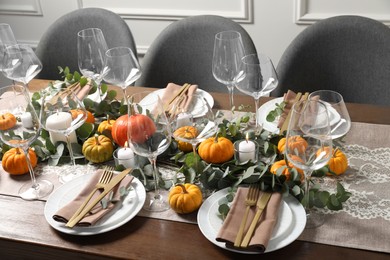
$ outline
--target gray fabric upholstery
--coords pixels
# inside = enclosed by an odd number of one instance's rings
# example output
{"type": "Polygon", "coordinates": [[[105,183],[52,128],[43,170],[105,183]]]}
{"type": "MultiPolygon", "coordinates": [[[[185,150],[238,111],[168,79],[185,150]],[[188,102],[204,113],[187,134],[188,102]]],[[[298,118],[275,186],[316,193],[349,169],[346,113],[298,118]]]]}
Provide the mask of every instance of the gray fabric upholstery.
{"type": "Polygon", "coordinates": [[[227,92],[227,87],[220,83],[213,77],[212,70],[212,63],[215,34],[222,31],[233,30],[240,32],[242,36],[245,50],[247,54],[256,53],[256,49],[250,37],[241,25],[229,19],[223,17],[211,15],[201,15],[187,18],[174,22],[164,29],[153,42],[149,48],[142,61],[142,75],[135,85],[149,87],[164,88],[170,82],[181,84],[187,83],[198,84],[201,89],[208,91],[227,92]]]}
{"type": "Polygon", "coordinates": [[[278,87],[272,92],[271,96],[281,96],[289,89],[296,91],[310,91],[322,89],[328,89],[336,91],[342,94],[346,102],[366,103],[384,105],[390,105],[390,29],[380,22],[360,16],[336,16],[318,22],[308,27],[297,36],[286,49],[279,62],[277,68],[279,83],[278,87]]]}
{"type": "Polygon", "coordinates": [[[63,67],[68,66],[72,72],[79,71],[77,57],[77,33],[81,30],[88,28],[100,28],[103,32],[106,41],[109,48],[124,46],[131,48],[133,52],[137,55],[135,42],[129,27],[123,19],[118,15],[108,10],[97,8],[86,8],[73,11],[57,19],[47,30],[40,40],[36,50],[36,54],[40,59],[43,65],[43,71],[35,78],[54,79],[59,79],[58,70],[58,66],[63,67]]]}

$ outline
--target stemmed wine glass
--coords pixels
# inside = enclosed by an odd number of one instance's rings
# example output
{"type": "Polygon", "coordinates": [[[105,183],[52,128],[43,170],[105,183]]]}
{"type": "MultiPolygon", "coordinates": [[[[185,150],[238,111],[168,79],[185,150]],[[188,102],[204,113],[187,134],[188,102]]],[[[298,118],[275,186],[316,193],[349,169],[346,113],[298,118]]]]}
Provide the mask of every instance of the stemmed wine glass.
{"type": "Polygon", "coordinates": [[[3,71],[6,77],[12,80],[23,83],[27,88],[29,83],[42,69],[42,63],[29,45],[16,44],[8,47],[5,50],[4,60],[3,65],[3,71]]]}
{"type": "Polygon", "coordinates": [[[261,127],[259,124],[259,113],[258,115],[259,101],[260,97],[265,95],[269,93],[277,87],[278,83],[277,75],[273,64],[269,57],[264,54],[258,53],[260,54],[251,54],[243,57],[241,61],[240,68],[240,72],[238,76],[236,86],[239,90],[247,95],[253,96],[255,103],[256,119],[256,123],[255,127],[256,131],[260,131],[261,127]]]}
{"type": "Polygon", "coordinates": [[[28,152],[30,145],[36,140],[40,134],[41,129],[41,125],[36,112],[30,101],[30,97],[25,87],[18,85],[11,85],[0,88],[0,114],[11,113],[16,119],[16,124],[10,128],[2,128],[0,131],[0,137],[3,142],[8,145],[22,150],[27,160],[27,164],[32,182],[26,184],[21,187],[18,193],[20,197],[26,200],[31,200],[40,199],[50,194],[53,189],[53,184],[46,180],[36,180],[34,172],[28,152]]]}
{"type": "Polygon", "coordinates": [[[17,44],[17,42],[15,38],[12,30],[9,24],[1,23],[0,24],[0,62],[0,71],[4,70],[3,69],[3,62],[6,48],[17,44]]]}
{"type": "MultiPolygon", "coordinates": [[[[75,168],[76,163],[72,147],[72,143],[77,143],[77,139],[74,131],[81,126],[85,121],[87,117],[87,112],[83,104],[72,91],[65,90],[49,100],[45,100],[43,96],[43,105],[41,108],[41,113],[40,118],[43,128],[47,130],[50,134],[50,138],[53,144],[59,141],[66,141],[71,161],[72,167],[75,168]]],[[[60,182],[64,183],[69,181],[76,177],[78,173],[73,169],[68,170],[70,171],[64,170],[59,178],[60,182]]]]}
{"type": "Polygon", "coordinates": [[[195,158],[197,155],[196,148],[198,144],[210,137],[214,136],[216,134],[218,125],[215,120],[214,114],[209,104],[201,95],[194,94],[192,95],[188,95],[185,100],[178,99],[174,106],[173,110],[176,111],[171,116],[172,118],[171,122],[173,130],[173,136],[176,140],[191,144],[194,156],[195,158]],[[191,134],[182,134],[187,133],[191,134]]]}
{"type": "Polygon", "coordinates": [[[347,109],[342,96],[340,93],[330,90],[319,90],[313,92],[309,95],[309,99],[318,99],[324,102],[328,106],[329,118],[331,129],[331,133],[332,139],[336,139],[341,137],[348,133],[351,127],[351,120],[347,109]]]}
{"type": "Polygon", "coordinates": [[[291,115],[286,136],[286,154],[288,161],[298,168],[304,170],[305,184],[305,192],[302,203],[306,211],[307,219],[306,228],[313,228],[322,225],[324,220],[323,215],[317,213],[310,209],[309,201],[309,192],[310,180],[312,172],[326,165],[332,156],[332,140],[330,131],[328,112],[326,105],[322,101],[308,100],[306,101],[300,101],[294,104],[292,108],[291,115]]]}
{"type": "Polygon", "coordinates": [[[104,80],[109,83],[121,87],[125,101],[127,96],[126,91],[127,87],[133,83],[140,78],[141,74],[141,68],[136,57],[130,48],[126,47],[117,47],[109,49],[105,54],[106,56],[106,65],[107,73],[105,73],[104,80]]]}
{"type": "Polygon", "coordinates": [[[216,80],[226,85],[228,89],[229,93],[229,98],[230,106],[232,109],[234,105],[233,94],[234,88],[236,83],[236,79],[239,72],[239,66],[242,58],[244,57],[245,53],[241,36],[240,32],[234,31],[224,31],[216,34],[215,37],[213,58],[212,65],[212,73],[216,80]]]}
{"type": "Polygon", "coordinates": [[[155,93],[148,91],[137,93],[131,96],[128,101],[129,105],[128,118],[128,142],[131,149],[137,154],[144,157],[147,157],[153,167],[154,192],[149,192],[144,208],[145,209],[151,211],[164,211],[169,209],[169,204],[165,195],[160,193],[158,172],[156,166],[157,156],[163,153],[170,146],[171,140],[171,128],[168,122],[160,97],[155,93]]]}
{"type": "Polygon", "coordinates": [[[88,28],[78,32],[77,44],[78,52],[78,65],[81,72],[84,76],[92,79],[98,85],[97,94],[100,102],[102,100],[100,84],[104,76],[105,70],[105,53],[108,48],[102,31],[98,28],[88,28]]]}

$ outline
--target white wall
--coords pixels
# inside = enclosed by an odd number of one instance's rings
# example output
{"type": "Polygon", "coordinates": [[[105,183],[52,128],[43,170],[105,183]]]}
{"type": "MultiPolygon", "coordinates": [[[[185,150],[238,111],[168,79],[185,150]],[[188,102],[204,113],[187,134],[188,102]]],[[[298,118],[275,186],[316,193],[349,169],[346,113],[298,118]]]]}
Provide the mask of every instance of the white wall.
{"type": "Polygon", "coordinates": [[[101,0],[0,0],[0,23],[6,23],[10,24],[18,41],[36,46],[41,36],[50,24],[62,15],[78,8],[89,7],[100,7],[109,9],[121,15],[126,21],[134,35],[137,45],[138,52],[142,61],[142,55],[147,51],[148,47],[161,30],[174,21],[189,16],[203,14],[214,14],[228,17],[240,23],[249,33],[253,39],[258,51],[266,53],[277,64],[284,50],[296,35],[309,25],[323,18],[343,14],[356,14],[370,17],[390,25],[390,1],[386,0],[270,0],[165,0],[117,0],[111,1],[101,0]]]}

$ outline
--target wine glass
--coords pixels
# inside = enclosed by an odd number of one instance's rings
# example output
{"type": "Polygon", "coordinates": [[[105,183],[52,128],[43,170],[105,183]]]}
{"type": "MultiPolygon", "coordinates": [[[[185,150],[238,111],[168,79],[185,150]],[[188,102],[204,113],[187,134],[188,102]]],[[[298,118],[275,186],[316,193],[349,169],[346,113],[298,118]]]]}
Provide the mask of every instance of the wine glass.
{"type": "Polygon", "coordinates": [[[72,147],[72,143],[77,143],[77,139],[75,134],[75,130],[85,123],[87,116],[87,112],[83,104],[72,91],[65,90],[49,100],[45,100],[43,96],[43,105],[41,108],[41,113],[40,118],[43,128],[47,130],[50,134],[50,139],[53,144],[60,142],[66,142],[69,152],[71,163],[73,169],[65,170],[62,173],[59,178],[61,183],[65,183],[73,179],[78,175],[74,168],[76,164],[72,147]]]}
{"type": "Polygon", "coordinates": [[[18,44],[15,38],[12,30],[9,24],[1,23],[0,24],[0,55],[1,59],[0,59],[2,62],[0,62],[0,71],[4,70],[3,69],[3,63],[5,52],[6,48],[10,46],[18,44]]]}
{"type": "Polygon", "coordinates": [[[310,180],[312,172],[326,165],[332,156],[332,143],[327,106],[322,101],[309,100],[296,102],[292,108],[291,115],[286,136],[286,154],[288,161],[298,168],[303,169],[305,180],[305,192],[302,201],[306,211],[307,219],[306,228],[313,228],[322,225],[324,220],[323,216],[310,209],[309,200],[309,192],[310,180]]]}
{"type": "Polygon", "coordinates": [[[8,145],[22,150],[27,159],[27,164],[32,182],[24,185],[20,188],[18,193],[20,197],[26,200],[33,200],[40,199],[50,194],[53,189],[53,184],[46,180],[36,180],[34,172],[28,152],[30,145],[36,140],[40,134],[41,129],[41,125],[36,112],[30,101],[30,98],[25,87],[18,85],[11,85],[0,88],[0,114],[11,113],[16,117],[16,124],[12,127],[8,129],[1,128],[0,133],[0,137],[3,142],[8,145]]]}
{"type": "Polygon", "coordinates": [[[275,69],[273,64],[269,57],[264,54],[258,53],[260,54],[252,54],[244,56],[241,61],[240,68],[240,72],[237,78],[236,86],[239,90],[247,95],[253,96],[255,103],[255,112],[256,110],[255,119],[256,120],[255,127],[257,133],[261,130],[261,126],[259,124],[259,114],[258,110],[259,106],[259,101],[260,97],[265,95],[269,93],[275,89],[278,85],[278,81],[275,69]]]}
{"type": "Polygon", "coordinates": [[[144,209],[151,211],[164,211],[169,209],[169,204],[165,195],[160,193],[158,170],[156,166],[157,156],[161,154],[170,146],[171,140],[171,129],[160,98],[157,94],[149,91],[137,93],[131,96],[128,101],[129,107],[128,116],[128,143],[133,152],[141,156],[148,158],[153,167],[154,191],[148,193],[144,209]]]}
{"type": "Polygon", "coordinates": [[[108,48],[102,31],[98,28],[88,28],[78,32],[77,44],[78,52],[78,65],[81,72],[84,76],[90,78],[95,81],[98,87],[97,93],[99,101],[102,100],[100,84],[104,76],[105,70],[105,53],[108,48]]]}
{"type": "Polygon", "coordinates": [[[331,129],[331,133],[332,139],[336,139],[347,134],[351,127],[351,120],[347,109],[342,96],[340,93],[330,90],[320,90],[312,92],[309,96],[309,99],[318,99],[324,102],[328,106],[329,118],[331,129]]]}
{"type": "Polygon", "coordinates": [[[198,144],[210,137],[215,136],[217,130],[218,124],[216,123],[214,114],[210,106],[203,96],[196,94],[189,95],[184,99],[179,99],[175,102],[173,110],[176,111],[171,115],[172,119],[173,136],[175,140],[191,144],[194,156],[195,158],[197,155],[196,148],[198,144]],[[189,132],[192,134],[183,134],[183,128],[185,132],[189,132]]]}
{"type": "Polygon", "coordinates": [[[105,73],[104,80],[109,83],[121,87],[125,101],[127,96],[126,92],[126,88],[141,77],[141,68],[136,57],[130,48],[126,47],[116,47],[110,49],[105,53],[106,57],[106,65],[107,73],[105,73]]]}
{"type": "Polygon", "coordinates": [[[228,89],[229,93],[229,97],[230,107],[233,108],[234,106],[233,94],[235,83],[236,85],[236,79],[239,72],[239,67],[241,60],[245,54],[241,36],[240,32],[234,31],[224,31],[216,34],[215,37],[213,57],[212,64],[212,73],[216,80],[226,85],[228,89]]]}
{"type": "Polygon", "coordinates": [[[18,44],[7,47],[5,50],[3,66],[3,71],[6,77],[12,80],[23,83],[27,88],[29,83],[42,69],[42,63],[36,55],[30,46],[27,45],[18,44]]]}

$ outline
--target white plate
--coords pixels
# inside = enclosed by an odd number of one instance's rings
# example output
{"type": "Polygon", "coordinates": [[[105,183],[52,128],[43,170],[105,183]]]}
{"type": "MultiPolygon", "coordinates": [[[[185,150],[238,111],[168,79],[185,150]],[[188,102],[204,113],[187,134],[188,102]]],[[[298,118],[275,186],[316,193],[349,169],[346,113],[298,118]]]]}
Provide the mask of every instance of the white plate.
{"type": "MultiPolygon", "coordinates": [[[[304,229],[306,224],[306,214],[302,205],[292,196],[287,196],[281,204],[277,222],[267,248],[266,248],[265,252],[271,252],[282,248],[288,245],[297,239],[304,229]]],[[[228,187],[213,194],[205,201],[203,203],[198,212],[197,219],[200,230],[207,239],[214,244],[224,249],[235,252],[246,254],[259,254],[259,252],[249,251],[241,251],[226,247],[224,242],[220,242],[216,241],[216,237],[219,231],[222,226],[223,222],[218,214],[219,201],[228,194],[228,187]]]]}
{"type": "MultiPolygon", "coordinates": [[[[214,100],[212,96],[207,92],[203,90],[198,88],[195,93],[195,94],[199,95],[205,99],[208,103],[210,107],[211,108],[212,108],[214,104],[214,100]]],[[[201,111],[199,113],[199,108],[195,105],[193,109],[193,110],[197,110],[196,114],[193,114],[194,117],[197,117],[205,113],[201,111]]],[[[153,92],[157,94],[162,98],[165,90],[164,88],[162,89],[160,89],[153,92]]],[[[148,96],[146,96],[141,102],[148,99],[148,96]]]]}
{"type": "MultiPolygon", "coordinates": [[[[283,97],[279,97],[268,101],[261,106],[258,110],[258,114],[259,118],[258,117],[259,124],[263,126],[264,129],[272,133],[278,134],[279,133],[279,129],[277,126],[277,119],[273,122],[267,122],[266,118],[270,111],[274,110],[276,107],[276,103],[280,104],[281,103],[283,102],[283,97]]],[[[331,126],[335,124],[340,121],[341,117],[339,113],[332,107],[328,104],[327,105],[330,123],[331,126]]]]}
{"type": "Polygon", "coordinates": [[[141,210],[146,198],[146,192],[141,182],[136,178],[132,179],[131,186],[132,188],[127,196],[123,199],[122,203],[118,203],[113,210],[94,225],[89,227],[75,227],[71,229],[65,226],[65,223],[61,223],[54,220],[52,217],[58,209],[64,206],[78,195],[79,193],[93,173],[91,173],[76,178],[64,184],[54,191],[49,197],[45,205],[44,214],[47,221],[53,228],[64,233],[75,235],[92,235],[106,232],[117,228],[126,223],[134,217],[141,210]]]}

